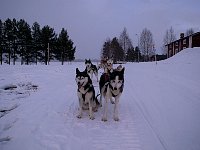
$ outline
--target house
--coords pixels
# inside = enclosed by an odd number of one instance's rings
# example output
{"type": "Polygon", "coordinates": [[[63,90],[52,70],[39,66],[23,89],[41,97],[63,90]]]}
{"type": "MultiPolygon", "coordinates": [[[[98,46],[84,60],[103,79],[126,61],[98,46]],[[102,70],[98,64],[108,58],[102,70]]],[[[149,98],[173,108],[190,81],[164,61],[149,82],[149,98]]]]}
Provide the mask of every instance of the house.
{"type": "Polygon", "coordinates": [[[180,35],[180,39],[170,43],[166,45],[165,44],[166,51],[167,49],[167,58],[168,58],[176,54],[182,50],[186,48],[200,47],[200,32],[197,32],[188,36],[184,37],[184,33],[181,33],[180,35]]]}

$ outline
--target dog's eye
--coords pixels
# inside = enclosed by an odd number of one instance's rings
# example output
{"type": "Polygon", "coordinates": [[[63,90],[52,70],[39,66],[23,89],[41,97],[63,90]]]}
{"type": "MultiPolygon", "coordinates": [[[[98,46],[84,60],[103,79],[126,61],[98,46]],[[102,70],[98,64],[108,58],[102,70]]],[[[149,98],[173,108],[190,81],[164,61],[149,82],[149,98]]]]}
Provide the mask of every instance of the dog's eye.
{"type": "Polygon", "coordinates": [[[115,83],[115,80],[111,80],[112,83],[115,83]]]}
{"type": "Polygon", "coordinates": [[[85,78],[83,77],[81,77],[81,80],[85,78]]]}
{"type": "Polygon", "coordinates": [[[123,82],[121,80],[117,82],[121,84],[123,82]]]}

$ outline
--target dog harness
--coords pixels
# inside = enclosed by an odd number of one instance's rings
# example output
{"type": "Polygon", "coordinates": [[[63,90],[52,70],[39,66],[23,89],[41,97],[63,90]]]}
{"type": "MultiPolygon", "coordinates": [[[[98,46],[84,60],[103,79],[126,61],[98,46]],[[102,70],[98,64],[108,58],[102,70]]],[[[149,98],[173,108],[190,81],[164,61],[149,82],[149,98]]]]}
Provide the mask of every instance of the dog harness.
{"type": "MultiPolygon", "coordinates": [[[[117,95],[119,94],[116,95],[112,92],[114,91],[112,86],[109,84],[111,83],[108,84],[111,90],[110,89],[112,96],[113,97],[119,96],[117,95]]],[[[123,85],[119,88],[120,92],[124,91],[123,90],[123,88],[124,84],[121,84],[123,85]]]]}
{"type": "Polygon", "coordinates": [[[92,90],[92,84],[89,83],[87,84],[83,87],[84,89],[84,93],[82,90],[81,91],[79,87],[78,91],[79,92],[83,95],[82,96],[83,100],[85,100],[85,96],[87,92],[92,90]]]}

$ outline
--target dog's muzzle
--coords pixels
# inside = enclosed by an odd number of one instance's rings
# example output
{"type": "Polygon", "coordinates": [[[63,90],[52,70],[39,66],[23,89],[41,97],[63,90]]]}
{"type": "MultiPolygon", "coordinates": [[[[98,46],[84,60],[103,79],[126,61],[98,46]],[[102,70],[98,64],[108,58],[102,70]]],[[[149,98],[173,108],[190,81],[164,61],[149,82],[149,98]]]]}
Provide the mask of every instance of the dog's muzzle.
{"type": "Polygon", "coordinates": [[[79,90],[81,88],[83,84],[82,84],[79,82],[77,82],[78,88],[79,90]]]}

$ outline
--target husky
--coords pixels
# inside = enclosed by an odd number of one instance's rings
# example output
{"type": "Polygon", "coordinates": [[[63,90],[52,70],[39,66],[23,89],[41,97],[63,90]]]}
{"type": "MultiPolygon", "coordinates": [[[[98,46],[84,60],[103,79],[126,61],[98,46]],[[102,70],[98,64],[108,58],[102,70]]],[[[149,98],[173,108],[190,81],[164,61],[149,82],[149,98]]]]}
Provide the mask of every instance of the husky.
{"type": "Polygon", "coordinates": [[[113,72],[113,60],[112,59],[108,59],[106,64],[105,71],[106,73],[110,73],[113,72]]]}
{"type": "Polygon", "coordinates": [[[117,69],[113,70],[113,72],[107,73],[103,73],[100,78],[99,86],[100,90],[100,105],[102,105],[102,98],[103,96],[105,100],[103,114],[102,121],[107,121],[107,116],[108,102],[110,98],[111,102],[113,97],[115,101],[114,102],[115,106],[114,107],[114,119],[115,121],[119,121],[118,112],[118,105],[120,97],[123,91],[124,85],[124,72],[125,68],[121,66],[117,69]]]}
{"type": "Polygon", "coordinates": [[[96,112],[98,109],[99,103],[97,99],[97,97],[95,97],[95,92],[94,87],[92,83],[92,81],[90,77],[87,73],[86,71],[80,72],[78,68],[76,68],[76,76],[75,80],[78,87],[77,91],[77,95],[79,100],[79,112],[77,116],[78,118],[82,118],[82,111],[86,109],[89,109],[89,117],[91,120],[95,119],[93,113],[94,110],[96,112]]]}
{"type": "Polygon", "coordinates": [[[108,73],[113,71],[113,60],[108,58],[103,58],[98,66],[98,70],[102,68],[106,74],[107,73],[108,73]]]}
{"type": "Polygon", "coordinates": [[[85,70],[90,76],[92,80],[93,77],[93,73],[96,77],[98,83],[98,70],[96,66],[97,65],[92,64],[91,60],[89,59],[90,60],[85,59],[85,64],[86,68],[85,70]]]}

